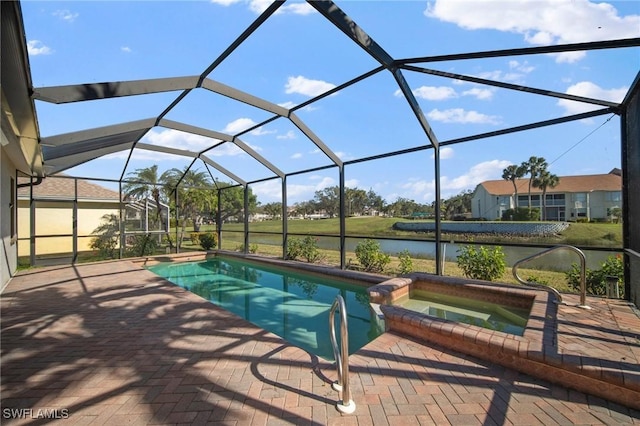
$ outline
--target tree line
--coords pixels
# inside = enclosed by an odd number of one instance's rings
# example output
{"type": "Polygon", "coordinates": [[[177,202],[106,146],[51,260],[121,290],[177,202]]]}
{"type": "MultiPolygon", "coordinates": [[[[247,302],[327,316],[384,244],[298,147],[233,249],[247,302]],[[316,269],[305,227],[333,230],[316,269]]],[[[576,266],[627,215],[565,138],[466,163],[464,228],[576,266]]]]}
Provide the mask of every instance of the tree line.
{"type": "MultiPolygon", "coordinates": [[[[359,188],[345,188],[345,216],[381,215],[395,217],[430,218],[435,217],[435,201],[430,203],[419,203],[412,199],[401,197],[392,202],[385,201],[383,197],[371,189],[367,191],[359,188]]],[[[311,215],[322,213],[331,218],[339,216],[340,202],[339,186],[335,185],[315,192],[313,199],[295,203],[289,211],[289,215],[298,216],[305,218],[311,215]]],[[[454,219],[471,211],[471,202],[473,191],[465,190],[459,194],[446,199],[441,200],[441,217],[448,219],[454,219]]],[[[258,206],[257,211],[275,218],[280,217],[282,212],[282,203],[274,202],[258,206]]]]}
{"type": "MultiPolygon", "coordinates": [[[[127,179],[123,186],[125,197],[132,199],[153,199],[157,207],[154,217],[149,218],[157,224],[161,221],[161,203],[168,205],[175,217],[175,211],[183,219],[180,224],[184,227],[189,222],[197,233],[204,222],[218,219],[213,213],[218,209],[218,189],[222,189],[220,202],[221,208],[219,220],[221,224],[233,218],[239,220],[244,220],[244,188],[228,182],[214,181],[208,173],[196,170],[172,168],[160,174],[156,165],[145,168],[141,168],[127,174],[127,179]]],[[[401,197],[392,202],[388,202],[372,189],[345,188],[345,216],[356,216],[378,214],[394,217],[435,218],[435,201],[428,203],[419,203],[412,199],[401,197]]],[[[544,220],[546,191],[559,183],[559,178],[548,171],[548,162],[542,157],[533,156],[519,165],[510,165],[503,170],[502,178],[513,183],[515,199],[517,204],[519,189],[518,184],[520,179],[528,175],[528,209],[532,210],[531,195],[531,188],[538,188],[542,190],[542,220],[544,220]]],[[[315,192],[313,199],[295,203],[289,211],[288,215],[305,217],[321,213],[330,218],[340,216],[340,195],[339,186],[335,185],[315,192]]],[[[440,214],[442,218],[452,220],[470,214],[473,190],[465,190],[456,195],[440,201],[440,214]]],[[[274,202],[261,204],[249,186],[248,193],[249,214],[263,213],[275,219],[282,216],[282,202],[274,202]]]]}
{"type": "MultiPolygon", "coordinates": [[[[221,210],[219,219],[222,224],[232,218],[239,220],[244,220],[244,189],[229,182],[213,181],[208,173],[196,170],[175,168],[159,173],[157,164],[146,168],[141,168],[127,174],[127,178],[123,186],[125,197],[129,199],[152,199],[157,206],[156,213],[149,219],[157,225],[161,222],[161,203],[168,205],[174,217],[176,210],[183,219],[179,225],[185,226],[189,222],[197,233],[205,221],[217,219],[213,213],[217,210],[218,200],[218,191],[212,189],[221,189],[221,210]]],[[[392,202],[385,201],[383,197],[372,189],[345,188],[345,216],[356,216],[378,214],[394,217],[411,217],[426,218],[435,216],[435,201],[430,203],[419,203],[412,199],[401,197],[392,202]]],[[[295,203],[287,214],[306,217],[315,214],[323,213],[329,217],[339,217],[340,199],[339,186],[335,185],[315,192],[313,199],[295,203]]],[[[441,200],[441,216],[448,219],[471,212],[471,198],[474,191],[468,190],[447,199],[441,200]]],[[[261,204],[249,186],[248,190],[249,214],[263,213],[273,218],[279,218],[282,214],[282,202],[274,202],[261,204]]]]}
{"type": "MultiPolygon", "coordinates": [[[[173,168],[159,174],[157,164],[146,168],[137,169],[127,175],[127,182],[122,186],[125,197],[129,199],[152,199],[156,205],[156,211],[154,216],[149,218],[152,223],[157,224],[161,223],[161,203],[168,205],[174,217],[183,218],[179,221],[183,231],[189,221],[195,232],[199,232],[203,223],[208,220],[217,220],[211,213],[217,210],[218,202],[218,189],[227,188],[221,193],[220,206],[220,224],[233,217],[242,220],[244,216],[244,189],[229,182],[213,181],[207,172],[192,170],[187,167],[183,169],[173,168]]],[[[257,198],[249,188],[248,198],[250,211],[254,211],[257,204],[257,198]]]]}

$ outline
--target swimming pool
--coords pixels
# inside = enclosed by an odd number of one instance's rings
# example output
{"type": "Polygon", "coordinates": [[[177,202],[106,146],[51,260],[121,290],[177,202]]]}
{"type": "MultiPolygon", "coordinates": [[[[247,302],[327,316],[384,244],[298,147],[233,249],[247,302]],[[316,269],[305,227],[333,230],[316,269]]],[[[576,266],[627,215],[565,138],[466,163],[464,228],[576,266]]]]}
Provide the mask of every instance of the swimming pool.
{"type": "Polygon", "coordinates": [[[348,315],[349,353],[353,353],[380,335],[384,329],[370,308],[368,295],[365,287],[318,275],[306,274],[293,270],[233,259],[216,257],[208,260],[195,262],[165,263],[147,267],[150,271],[223,308],[228,310],[304,349],[324,359],[334,360],[330,339],[329,310],[338,293],[344,298],[348,315]]]}

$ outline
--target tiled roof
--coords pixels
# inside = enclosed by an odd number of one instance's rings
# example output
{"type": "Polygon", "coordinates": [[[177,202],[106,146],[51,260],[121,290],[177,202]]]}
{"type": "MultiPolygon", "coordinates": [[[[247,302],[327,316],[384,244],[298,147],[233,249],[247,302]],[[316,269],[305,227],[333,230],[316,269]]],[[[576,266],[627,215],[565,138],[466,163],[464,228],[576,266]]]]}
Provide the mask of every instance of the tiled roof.
{"type": "MultiPolygon", "coordinates": [[[[59,178],[55,177],[46,177],[39,185],[33,186],[34,196],[36,198],[69,199],[73,199],[74,195],[74,179],[64,178],[59,178]]],[[[89,200],[100,200],[119,201],[119,193],[103,187],[85,180],[78,179],[78,199],[89,200]]],[[[29,198],[29,187],[18,188],[18,196],[21,198],[29,198]]],[[[20,184],[29,182],[28,178],[19,178],[18,183],[20,184]]]]}
{"type": "MultiPolygon", "coordinates": [[[[571,193],[597,191],[621,191],[622,187],[622,177],[614,173],[607,174],[572,176],[560,176],[558,185],[553,188],[547,188],[547,194],[558,193],[571,193]]],[[[514,193],[514,187],[512,181],[502,180],[492,180],[480,183],[490,195],[510,195],[514,193]]],[[[517,179],[516,184],[519,194],[528,193],[529,179],[517,179]]],[[[542,193],[542,189],[531,187],[531,194],[542,193]]]]}

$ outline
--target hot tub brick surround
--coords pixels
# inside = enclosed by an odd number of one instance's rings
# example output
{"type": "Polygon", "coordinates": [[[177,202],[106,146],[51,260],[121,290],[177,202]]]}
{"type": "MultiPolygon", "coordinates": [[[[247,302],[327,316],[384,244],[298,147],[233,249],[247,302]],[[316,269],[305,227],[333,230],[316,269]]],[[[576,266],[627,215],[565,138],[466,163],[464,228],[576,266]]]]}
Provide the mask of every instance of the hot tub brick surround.
{"type": "Polygon", "coordinates": [[[634,407],[640,407],[640,380],[637,375],[625,374],[614,362],[593,364],[593,358],[588,359],[579,355],[562,353],[557,341],[556,305],[552,294],[541,290],[426,274],[412,274],[406,277],[391,279],[369,288],[371,303],[379,304],[388,330],[435,343],[451,349],[489,361],[587,393],[634,407]],[[523,336],[519,336],[433,317],[394,305],[398,300],[409,297],[415,289],[438,292],[453,296],[472,297],[483,301],[521,307],[532,307],[523,336]]]}

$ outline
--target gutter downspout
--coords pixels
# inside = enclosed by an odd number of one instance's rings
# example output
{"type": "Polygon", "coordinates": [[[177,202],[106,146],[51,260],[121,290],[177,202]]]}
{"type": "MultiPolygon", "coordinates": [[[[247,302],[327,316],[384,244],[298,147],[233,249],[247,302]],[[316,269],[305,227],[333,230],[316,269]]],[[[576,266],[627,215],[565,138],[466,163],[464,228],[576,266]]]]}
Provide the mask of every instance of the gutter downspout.
{"type": "Polygon", "coordinates": [[[30,181],[29,183],[17,184],[16,183],[16,188],[20,188],[34,186],[40,185],[44,179],[43,176],[36,176],[36,181],[30,181]]]}

